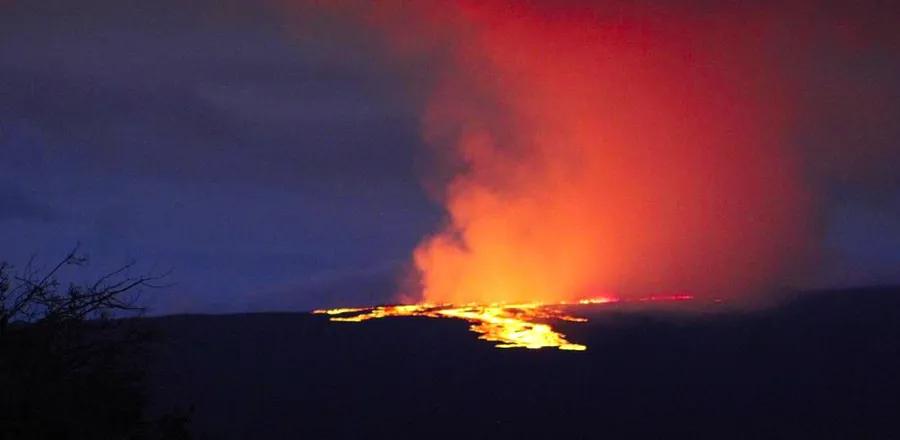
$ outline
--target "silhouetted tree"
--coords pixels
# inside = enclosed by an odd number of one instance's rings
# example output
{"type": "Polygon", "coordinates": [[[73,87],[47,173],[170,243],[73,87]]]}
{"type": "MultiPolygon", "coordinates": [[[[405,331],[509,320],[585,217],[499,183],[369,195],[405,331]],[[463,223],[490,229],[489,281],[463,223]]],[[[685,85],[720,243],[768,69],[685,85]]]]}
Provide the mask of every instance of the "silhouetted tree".
{"type": "Polygon", "coordinates": [[[88,261],[75,248],[50,269],[42,271],[30,261],[20,272],[8,263],[0,262],[0,439],[119,439],[186,438],[186,418],[171,415],[157,421],[145,420],[144,366],[147,360],[150,332],[130,319],[144,310],[136,304],[142,288],[157,287],[163,276],[132,276],[133,264],[127,264],[98,278],[95,282],[87,284],[71,283],[64,287],[59,280],[60,272],[68,266],[82,266],[88,261]]]}

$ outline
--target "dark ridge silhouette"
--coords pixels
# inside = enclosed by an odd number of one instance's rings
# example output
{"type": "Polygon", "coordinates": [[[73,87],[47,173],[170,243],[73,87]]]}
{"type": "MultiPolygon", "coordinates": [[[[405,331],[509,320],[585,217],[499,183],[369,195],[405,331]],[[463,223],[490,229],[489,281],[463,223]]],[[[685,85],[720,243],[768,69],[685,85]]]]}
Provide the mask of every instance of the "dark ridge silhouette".
{"type": "Polygon", "coordinates": [[[188,315],[146,319],[169,337],[160,350],[154,370],[155,407],[161,410],[188,403],[194,406],[191,428],[199,439],[369,438],[896,438],[900,433],[896,417],[900,409],[900,286],[807,293],[775,309],[744,313],[665,313],[600,306],[592,310],[590,323],[563,326],[573,340],[588,344],[588,351],[578,353],[549,350],[497,350],[468,332],[466,322],[420,318],[383,319],[357,324],[328,322],[326,317],[302,313],[269,313],[220,316],[188,315]]]}
{"type": "Polygon", "coordinates": [[[122,318],[143,311],[136,303],[141,288],[155,287],[165,276],[131,275],[132,263],[126,264],[88,283],[62,283],[59,277],[66,267],[85,265],[88,260],[76,247],[49,269],[42,269],[31,260],[21,269],[0,260],[0,405],[0,439],[82,439],[179,440],[189,438],[186,428],[189,418],[181,413],[159,413],[155,419],[146,418],[145,367],[152,351],[152,334],[140,321],[122,318]]]}

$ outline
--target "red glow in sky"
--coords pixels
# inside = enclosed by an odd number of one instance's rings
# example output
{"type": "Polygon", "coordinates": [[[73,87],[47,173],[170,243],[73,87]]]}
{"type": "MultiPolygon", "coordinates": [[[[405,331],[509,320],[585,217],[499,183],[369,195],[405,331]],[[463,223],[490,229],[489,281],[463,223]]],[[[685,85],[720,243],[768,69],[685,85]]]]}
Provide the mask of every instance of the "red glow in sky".
{"type": "Polygon", "coordinates": [[[814,199],[800,155],[787,129],[797,118],[799,104],[793,80],[784,75],[785,40],[796,49],[803,44],[783,37],[785,18],[798,14],[796,4],[779,16],[769,8],[758,9],[735,6],[672,6],[667,3],[498,1],[339,3],[336,9],[348,11],[385,36],[390,55],[400,66],[425,54],[439,54],[440,62],[433,63],[432,86],[422,119],[423,135],[447,168],[426,179],[440,189],[437,196],[447,211],[447,224],[419,244],[413,255],[425,301],[433,303],[571,301],[597,292],[687,291],[720,297],[759,291],[781,282],[810,254],[815,232],[814,199]]]}

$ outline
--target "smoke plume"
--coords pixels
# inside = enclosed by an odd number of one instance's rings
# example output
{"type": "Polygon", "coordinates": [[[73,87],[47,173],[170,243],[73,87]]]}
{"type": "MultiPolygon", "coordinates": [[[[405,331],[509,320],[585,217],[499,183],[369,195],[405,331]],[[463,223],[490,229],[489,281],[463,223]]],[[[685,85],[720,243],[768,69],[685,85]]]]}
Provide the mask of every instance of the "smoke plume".
{"type": "Polygon", "coordinates": [[[441,166],[425,178],[447,213],[447,222],[418,245],[413,258],[422,285],[421,298],[428,302],[559,301],[610,293],[621,295],[679,291],[718,297],[741,296],[785,283],[816,250],[818,197],[804,151],[793,143],[803,102],[796,86],[807,79],[785,74],[785,67],[811,47],[808,36],[822,31],[822,21],[803,29],[809,8],[757,8],[699,3],[674,7],[665,2],[424,1],[420,2],[339,3],[330,7],[356,17],[383,36],[393,58],[413,63],[430,56],[429,90],[421,127],[441,166]]]}

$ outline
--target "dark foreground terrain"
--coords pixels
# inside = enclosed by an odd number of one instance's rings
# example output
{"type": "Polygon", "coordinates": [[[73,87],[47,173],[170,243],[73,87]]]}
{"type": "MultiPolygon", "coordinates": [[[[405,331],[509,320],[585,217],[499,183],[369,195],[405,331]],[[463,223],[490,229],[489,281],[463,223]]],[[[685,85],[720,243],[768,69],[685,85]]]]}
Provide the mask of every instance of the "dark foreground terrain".
{"type": "Polygon", "coordinates": [[[685,315],[627,311],[607,306],[593,308],[592,322],[562,327],[574,341],[588,344],[588,352],[497,350],[468,332],[466,322],[420,318],[384,319],[361,324],[329,323],[325,317],[300,313],[162,317],[147,320],[166,334],[154,371],[157,408],[193,405],[192,430],[199,439],[450,438],[722,438],[900,438],[900,288],[884,288],[807,294],[776,309],[748,314],[685,315]]]}

